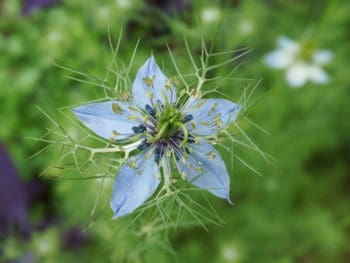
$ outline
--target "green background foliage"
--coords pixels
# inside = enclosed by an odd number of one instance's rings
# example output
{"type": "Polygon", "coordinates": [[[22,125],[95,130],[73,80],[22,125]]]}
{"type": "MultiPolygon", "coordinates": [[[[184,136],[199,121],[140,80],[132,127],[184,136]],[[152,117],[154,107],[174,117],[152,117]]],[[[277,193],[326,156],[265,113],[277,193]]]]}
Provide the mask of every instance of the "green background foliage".
{"type": "MultiPolygon", "coordinates": [[[[7,149],[23,181],[28,183],[38,177],[57,157],[58,151],[49,151],[32,158],[28,158],[48,145],[31,139],[41,137],[52,124],[36,106],[42,107],[48,113],[60,107],[79,104],[101,97],[98,87],[66,77],[78,75],[56,66],[59,64],[104,80],[112,56],[109,35],[115,44],[122,29],[124,31],[117,60],[127,65],[139,38],[140,42],[130,76],[131,80],[137,69],[152,52],[168,76],[176,75],[166,45],[170,46],[183,73],[193,73],[184,42],[186,36],[193,56],[197,57],[201,49],[201,37],[218,52],[248,47],[253,49],[248,54],[213,73],[226,74],[239,65],[232,78],[221,82],[218,89],[236,102],[247,87],[252,87],[261,79],[252,97],[246,114],[238,120],[239,125],[261,150],[273,157],[267,161],[255,150],[236,144],[234,154],[250,165],[252,169],[221,149],[231,176],[231,195],[234,205],[230,205],[209,195],[205,195],[225,223],[220,226],[208,225],[208,231],[199,225],[185,225],[164,231],[156,230],[163,225],[160,221],[154,226],[143,219],[132,221],[132,216],[120,225],[111,219],[112,215],[107,204],[113,180],[109,178],[101,185],[101,179],[89,180],[52,180],[58,171],[48,170],[49,177],[39,177],[48,189],[48,196],[30,204],[30,220],[33,227],[31,239],[24,241],[15,233],[0,237],[0,260],[6,262],[30,253],[40,262],[276,262],[280,263],[299,262],[350,262],[349,178],[350,174],[350,90],[348,73],[350,52],[350,24],[350,1],[299,1],[292,0],[248,1],[187,1],[182,10],[161,9],[142,1],[128,1],[130,6],[120,6],[116,0],[64,0],[59,4],[22,16],[20,0],[0,1],[0,141],[7,149]],[[283,72],[268,68],[263,62],[263,56],[275,48],[275,39],[282,35],[298,40],[306,36],[312,39],[318,47],[332,50],[334,58],[325,69],[330,74],[330,82],[324,85],[308,84],[299,89],[290,88],[285,81],[283,72]],[[84,230],[85,241],[77,247],[64,245],[63,234],[73,227],[84,230]],[[203,21],[203,10],[208,7],[216,9],[220,17],[217,21],[203,21]],[[131,221],[138,231],[128,230],[119,235],[112,235],[131,221]],[[95,203],[104,209],[90,216],[95,203]],[[44,227],[36,227],[46,220],[48,213],[52,221],[44,227]],[[257,125],[269,133],[261,131],[257,125]]],[[[208,83],[205,88],[209,90],[218,84],[208,83]]],[[[68,177],[75,174],[69,169],[64,171],[68,177]]],[[[66,118],[65,126],[75,132],[66,118]]],[[[105,81],[113,86],[113,76],[105,81]]],[[[233,126],[233,134],[239,133],[233,126]]]]}

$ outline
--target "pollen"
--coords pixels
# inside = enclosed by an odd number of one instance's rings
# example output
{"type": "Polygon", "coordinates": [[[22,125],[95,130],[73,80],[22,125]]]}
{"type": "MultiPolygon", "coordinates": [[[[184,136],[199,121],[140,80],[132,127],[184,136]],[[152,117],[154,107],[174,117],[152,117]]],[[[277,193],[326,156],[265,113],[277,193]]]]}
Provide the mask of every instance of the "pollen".
{"type": "Polygon", "coordinates": [[[135,170],[136,168],[136,159],[133,159],[129,161],[128,160],[127,164],[131,169],[135,170]]]}
{"type": "Polygon", "coordinates": [[[201,121],[200,123],[205,126],[210,126],[210,123],[206,121],[201,121]]]}
{"type": "Polygon", "coordinates": [[[148,151],[146,155],[145,156],[146,159],[148,159],[152,156],[153,152],[154,151],[148,151]]]}
{"type": "Polygon", "coordinates": [[[205,171],[204,170],[202,167],[198,166],[194,168],[196,170],[194,171],[201,172],[201,173],[205,171]]]}
{"type": "Polygon", "coordinates": [[[210,151],[205,154],[208,158],[209,160],[213,160],[216,159],[216,154],[214,152],[210,151]]]}
{"type": "Polygon", "coordinates": [[[220,119],[218,120],[216,120],[215,123],[217,129],[219,129],[224,126],[224,122],[220,119]]]}
{"type": "Polygon", "coordinates": [[[143,82],[149,87],[153,86],[154,84],[155,76],[150,77],[152,78],[148,77],[143,78],[143,82]]]}
{"type": "Polygon", "coordinates": [[[188,175],[184,172],[180,172],[180,175],[182,179],[187,181],[188,177],[188,175]]]}
{"type": "Polygon", "coordinates": [[[188,180],[188,176],[185,172],[181,172],[180,174],[182,179],[184,180],[188,180]]]}
{"type": "Polygon", "coordinates": [[[205,106],[203,105],[207,102],[205,101],[207,100],[203,99],[199,102],[201,103],[199,103],[194,106],[195,109],[199,109],[203,106],[205,106]]]}
{"type": "Polygon", "coordinates": [[[213,104],[211,108],[211,111],[215,111],[217,109],[218,105],[216,102],[214,103],[213,104]]]}
{"type": "Polygon", "coordinates": [[[119,105],[115,103],[112,104],[112,109],[115,114],[121,114],[121,109],[119,105]]]}
{"type": "Polygon", "coordinates": [[[130,111],[137,112],[138,110],[136,107],[130,106],[128,107],[130,111]]]}
{"type": "Polygon", "coordinates": [[[153,95],[154,97],[153,93],[152,93],[148,91],[146,91],[146,94],[148,98],[152,101],[153,99],[153,95]]]}

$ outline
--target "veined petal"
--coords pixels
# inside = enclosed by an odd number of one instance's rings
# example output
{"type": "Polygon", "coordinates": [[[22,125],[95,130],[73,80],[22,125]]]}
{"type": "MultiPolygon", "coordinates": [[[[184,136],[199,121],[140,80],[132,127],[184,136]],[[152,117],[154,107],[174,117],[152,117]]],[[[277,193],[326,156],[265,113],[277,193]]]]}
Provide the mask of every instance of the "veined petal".
{"type": "Polygon", "coordinates": [[[154,154],[149,155],[149,151],[147,151],[139,154],[139,155],[129,158],[126,162],[120,169],[118,177],[116,179],[112,195],[110,202],[110,206],[114,213],[114,219],[115,219],[128,214],[134,211],[150,198],[157,188],[160,182],[156,175],[159,173],[159,168],[154,159],[154,154]]]}
{"type": "Polygon", "coordinates": [[[202,140],[199,144],[195,143],[189,145],[189,153],[184,153],[182,157],[177,162],[177,166],[182,176],[188,179],[189,182],[198,187],[207,190],[218,197],[226,199],[230,201],[229,191],[230,187],[230,179],[225,164],[217,150],[207,142],[202,140]]]}
{"type": "Polygon", "coordinates": [[[91,130],[98,135],[106,139],[114,138],[115,139],[123,139],[128,137],[133,134],[132,127],[140,124],[140,120],[137,117],[139,113],[131,110],[129,104],[119,101],[107,101],[109,102],[93,103],[76,107],[72,109],[73,112],[82,123],[91,130]]]}
{"type": "Polygon", "coordinates": [[[307,81],[309,77],[309,66],[305,64],[301,63],[297,63],[288,69],[286,75],[286,80],[289,85],[295,88],[298,88],[304,85],[307,81]]]}
{"type": "Polygon", "coordinates": [[[146,105],[154,105],[159,99],[164,105],[166,100],[170,103],[176,102],[176,92],[174,87],[168,83],[168,80],[159,67],[156,62],[153,55],[141,66],[138,72],[134,81],[132,89],[132,93],[134,98],[136,102],[139,106],[144,109],[146,105]]]}
{"type": "Polygon", "coordinates": [[[225,99],[199,99],[192,101],[190,105],[186,106],[184,110],[184,116],[189,114],[193,116],[193,118],[190,122],[186,123],[186,126],[191,133],[197,135],[211,135],[216,133],[224,128],[229,124],[234,121],[235,121],[242,107],[237,104],[225,99]]]}

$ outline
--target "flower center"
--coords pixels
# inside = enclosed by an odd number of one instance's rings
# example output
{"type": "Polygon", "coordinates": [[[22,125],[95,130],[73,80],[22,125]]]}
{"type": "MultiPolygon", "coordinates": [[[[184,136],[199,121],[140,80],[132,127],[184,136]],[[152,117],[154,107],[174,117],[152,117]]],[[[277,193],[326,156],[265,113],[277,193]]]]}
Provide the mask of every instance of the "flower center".
{"type": "Polygon", "coordinates": [[[300,56],[303,60],[310,60],[315,52],[316,47],[314,42],[313,42],[310,40],[304,40],[302,43],[301,41],[300,56]]]}
{"type": "Polygon", "coordinates": [[[157,121],[156,129],[157,131],[157,137],[160,139],[170,138],[173,137],[182,126],[182,122],[184,118],[182,116],[180,112],[175,108],[169,107],[165,107],[163,111],[161,113],[157,121]]]}

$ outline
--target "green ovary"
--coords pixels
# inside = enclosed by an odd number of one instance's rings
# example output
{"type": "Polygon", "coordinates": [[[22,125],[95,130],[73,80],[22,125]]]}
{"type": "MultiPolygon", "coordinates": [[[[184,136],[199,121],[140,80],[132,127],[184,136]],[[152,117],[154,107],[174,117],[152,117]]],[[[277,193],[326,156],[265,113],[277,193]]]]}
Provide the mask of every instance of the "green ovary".
{"type": "Polygon", "coordinates": [[[300,57],[305,60],[310,60],[312,57],[314,53],[316,48],[315,43],[314,43],[310,40],[304,40],[301,44],[300,57]]]}
{"type": "Polygon", "coordinates": [[[157,126],[156,127],[157,131],[157,135],[156,138],[159,139],[170,138],[175,135],[182,123],[183,119],[182,115],[181,114],[176,108],[166,107],[161,113],[159,117],[158,118],[157,126]]]}

